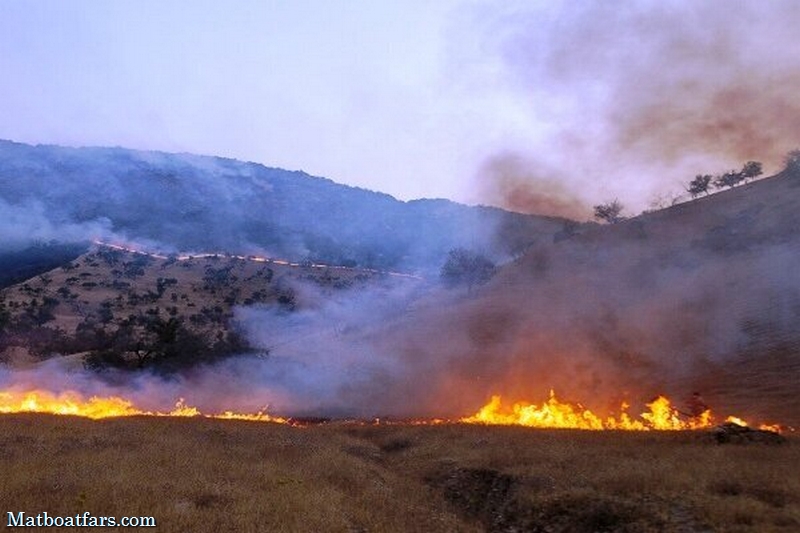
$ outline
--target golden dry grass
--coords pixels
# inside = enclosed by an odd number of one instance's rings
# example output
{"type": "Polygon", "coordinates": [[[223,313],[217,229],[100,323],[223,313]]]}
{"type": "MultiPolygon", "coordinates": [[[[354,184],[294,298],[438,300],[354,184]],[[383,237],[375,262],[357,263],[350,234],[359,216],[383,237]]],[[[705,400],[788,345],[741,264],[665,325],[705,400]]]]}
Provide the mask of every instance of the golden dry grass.
{"type": "Polygon", "coordinates": [[[800,448],[794,438],[784,445],[719,446],[702,433],[632,433],[528,430],[523,428],[464,426],[367,426],[332,424],[301,428],[271,424],[213,420],[132,418],[97,421],[45,415],[7,415],[0,417],[0,511],[70,515],[89,510],[94,516],[156,516],[159,531],[339,531],[343,532],[484,531],[758,531],[797,531],[800,527],[800,448]]]}

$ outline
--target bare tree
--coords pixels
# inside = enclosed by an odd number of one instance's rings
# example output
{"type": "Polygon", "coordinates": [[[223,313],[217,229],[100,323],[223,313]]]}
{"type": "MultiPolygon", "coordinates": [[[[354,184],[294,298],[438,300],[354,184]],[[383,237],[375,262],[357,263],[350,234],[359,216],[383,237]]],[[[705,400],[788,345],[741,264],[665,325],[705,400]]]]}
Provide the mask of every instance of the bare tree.
{"type": "Polygon", "coordinates": [[[713,177],[707,174],[703,175],[699,174],[687,185],[687,192],[694,198],[702,193],[709,194],[709,190],[713,177]]]}
{"type": "Polygon", "coordinates": [[[614,200],[594,206],[594,216],[596,219],[604,221],[610,224],[613,224],[625,219],[621,214],[624,209],[624,207],[618,199],[614,199],[614,200]]]}

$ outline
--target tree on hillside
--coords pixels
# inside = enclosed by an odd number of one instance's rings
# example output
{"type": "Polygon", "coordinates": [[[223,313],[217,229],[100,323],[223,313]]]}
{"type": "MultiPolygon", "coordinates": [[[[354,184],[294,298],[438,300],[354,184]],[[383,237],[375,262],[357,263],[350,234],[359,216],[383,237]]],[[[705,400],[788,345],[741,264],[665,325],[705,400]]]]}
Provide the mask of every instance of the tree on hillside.
{"type": "Polygon", "coordinates": [[[709,190],[713,177],[707,174],[703,175],[699,174],[687,185],[687,190],[693,198],[703,193],[707,195],[709,194],[709,190]]]}
{"type": "Polygon", "coordinates": [[[594,216],[596,219],[604,221],[610,224],[616,223],[626,218],[621,215],[624,207],[618,199],[604,203],[594,206],[594,216]]]}
{"type": "Polygon", "coordinates": [[[494,263],[482,254],[462,248],[457,248],[448,252],[448,257],[441,269],[440,274],[442,280],[448,285],[452,286],[463,285],[467,285],[470,292],[474,285],[486,283],[493,276],[496,268],[494,263]]]}
{"type": "Polygon", "coordinates": [[[718,176],[714,180],[714,186],[718,189],[725,187],[732,188],[738,184],[744,179],[743,175],[739,172],[734,171],[730,171],[718,176]]]}
{"type": "Polygon", "coordinates": [[[163,318],[157,314],[132,315],[119,324],[116,330],[108,331],[102,327],[87,327],[85,334],[88,349],[83,361],[86,368],[99,371],[109,368],[129,370],[141,370],[147,368],[159,373],[170,374],[201,364],[210,362],[230,354],[240,354],[251,350],[244,340],[233,332],[226,335],[221,334],[215,339],[209,338],[206,334],[186,327],[182,319],[178,317],[163,318]]]}
{"type": "Polygon", "coordinates": [[[0,334],[2,334],[11,321],[11,313],[8,311],[4,302],[0,300],[0,334]]]}
{"type": "Polygon", "coordinates": [[[785,171],[792,173],[800,174],[800,149],[790,151],[787,155],[786,160],[786,164],[785,171]]]}
{"type": "Polygon", "coordinates": [[[742,171],[740,173],[744,181],[746,182],[750,179],[753,179],[759,176],[763,173],[763,167],[761,162],[755,161],[748,161],[743,167],[742,171]]]}

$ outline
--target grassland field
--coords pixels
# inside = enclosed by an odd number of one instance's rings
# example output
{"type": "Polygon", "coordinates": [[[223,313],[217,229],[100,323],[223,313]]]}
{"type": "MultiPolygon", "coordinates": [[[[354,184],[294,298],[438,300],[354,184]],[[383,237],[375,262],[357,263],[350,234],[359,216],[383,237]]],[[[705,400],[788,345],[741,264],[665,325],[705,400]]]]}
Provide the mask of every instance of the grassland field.
{"type": "Polygon", "coordinates": [[[9,512],[71,516],[87,510],[95,516],[154,516],[160,532],[481,532],[619,532],[800,532],[800,443],[795,435],[782,445],[720,445],[706,432],[602,432],[453,425],[428,426],[333,423],[299,427],[276,424],[199,419],[133,417],[97,421],[63,416],[21,414],[0,416],[0,509],[4,526],[9,512]]]}

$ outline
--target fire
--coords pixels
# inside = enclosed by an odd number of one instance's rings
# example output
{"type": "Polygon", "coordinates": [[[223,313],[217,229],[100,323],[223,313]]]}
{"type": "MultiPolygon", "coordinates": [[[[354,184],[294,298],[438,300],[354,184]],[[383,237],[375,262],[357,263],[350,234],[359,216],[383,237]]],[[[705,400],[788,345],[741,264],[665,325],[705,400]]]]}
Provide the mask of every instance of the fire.
{"type": "Polygon", "coordinates": [[[514,404],[509,408],[503,408],[501,396],[495,396],[473,416],[462,418],[461,422],[466,423],[496,425],[516,425],[541,428],[560,428],[594,430],[688,430],[708,428],[713,425],[713,417],[711,411],[707,410],[696,417],[685,417],[673,406],[668,398],[661,395],[647,405],[648,411],[633,418],[627,411],[629,407],[625,402],[621,405],[619,414],[602,418],[579,404],[572,404],[560,401],[552,390],[549,399],[540,405],[519,402],[514,404]]]}
{"type": "Polygon", "coordinates": [[[745,421],[738,417],[734,416],[728,416],[725,421],[727,423],[732,423],[741,426],[745,427],[748,425],[745,421]]]}
{"type": "MultiPolygon", "coordinates": [[[[784,429],[784,427],[778,424],[767,424],[763,423],[758,426],[759,430],[765,431],[769,431],[777,433],[781,433],[784,429]]],[[[728,416],[725,421],[725,422],[734,424],[745,427],[749,427],[749,424],[741,418],[733,416],[728,416]]],[[[791,428],[788,428],[792,431],[795,431],[791,428]]]]}
{"type": "Polygon", "coordinates": [[[131,245],[107,242],[96,239],[92,242],[97,246],[134,254],[142,255],[161,260],[173,259],[177,261],[188,261],[193,259],[210,258],[228,258],[261,263],[268,263],[282,266],[295,267],[304,267],[318,269],[325,269],[366,272],[389,275],[389,276],[419,280],[423,279],[422,277],[412,274],[359,267],[360,268],[337,265],[331,265],[320,263],[299,263],[277,258],[253,255],[241,255],[224,252],[208,252],[189,254],[180,254],[171,256],[155,252],[142,250],[131,245]]]}
{"type": "MultiPolygon", "coordinates": [[[[519,402],[504,408],[501,397],[496,395],[474,415],[456,420],[439,418],[412,420],[401,423],[416,425],[436,425],[452,423],[499,425],[514,425],[537,428],[555,428],[593,430],[623,430],[636,431],[659,430],[692,430],[713,427],[714,419],[709,409],[695,417],[690,417],[679,412],[666,397],[660,396],[646,405],[648,410],[635,417],[628,413],[628,405],[623,402],[617,415],[602,417],[581,405],[561,402],[552,390],[548,399],[540,405],[519,402]]],[[[132,401],[118,396],[92,396],[87,398],[75,391],[68,391],[58,394],[42,390],[18,392],[11,390],[0,390],[0,414],[21,413],[40,413],[77,416],[93,419],[138,416],[167,417],[191,417],[276,423],[299,425],[291,419],[269,414],[265,411],[253,413],[239,413],[227,410],[215,413],[205,413],[179,399],[172,410],[166,411],[148,411],[136,407],[132,401]]],[[[759,429],[781,433],[783,428],[778,425],[762,424],[759,429]]],[[[724,421],[744,426],[749,426],[742,418],[730,416],[724,421]]],[[[372,424],[384,424],[383,420],[375,419],[372,424]]]]}
{"type": "Polygon", "coordinates": [[[230,411],[218,413],[203,413],[195,407],[189,406],[181,398],[170,412],[140,410],[129,400],[115,396],[102,397],[96,396],[85,398],[77,392],[69,391],[59,394],[38,390],[19,393],[0,390],[0,414],[17,413],[41,413],[78,416],[93,419],[136,416],[175,417],[196,417],[281,423],[291,423],[289,419],[270,415],[263,411],[255,413],[237,413],[230,411]]]}

